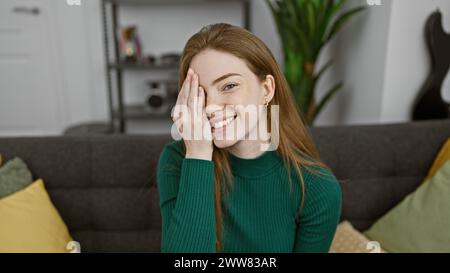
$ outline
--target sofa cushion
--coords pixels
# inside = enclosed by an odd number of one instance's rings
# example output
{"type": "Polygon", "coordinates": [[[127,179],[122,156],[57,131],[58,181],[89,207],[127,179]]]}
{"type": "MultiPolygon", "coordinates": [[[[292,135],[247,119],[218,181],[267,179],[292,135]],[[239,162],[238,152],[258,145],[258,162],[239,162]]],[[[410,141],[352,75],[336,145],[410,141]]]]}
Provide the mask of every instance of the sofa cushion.
{"type": "Polygon", "coordinates": [[[378,241],[384,249],[390,252],[450,252],[450,218],[448,217],[450,209],[450,167],[450,160],[448,160],[429,181],[422,184],[415,192],[410,194],[401,202],[380,219],[368,230],[364,234],[372,240],[378,241]]]}
{"type": "Polygon", "coordinates": [[[26,188],[8,196],[0,199],[0,218],[2,222],[0,226],[0,252],[68,252],[66,248],[68,243],[72,241],[67,228],[56,209],[53,205],[45,189],[43,179],[38,179],[26,188]]]}
{"type": "MultiPolygon", "coordinates": [[[[443,146],[441,150],[439,151],[438,155],[434,161],[433,164],[428,173],[427,178],[430,178],[435,175],[436,172],[443,166],[446,161],[450,160],[450,137],[443,146]]],[[[426,179],[423,181],[428,181],[428,179],[426,179]]]]}
{"type": "Polygon", "coordinates": [[[330,248],[330,253],[385,253],[386,251],[381,248],[378,242],[371,241],[360,232],[353,227],[351,223],[347,221],[343,221],[338,225],[334,239],[330,248]]]}
{"type": "Polygon", "coordinates": [[[16,192],[24,188],[32,183],[32,177],[31,173],[25,163],[21,159],[17,157],[11,160],[10,160],[1,167],[0,168],[0,199],[16,192]]]}

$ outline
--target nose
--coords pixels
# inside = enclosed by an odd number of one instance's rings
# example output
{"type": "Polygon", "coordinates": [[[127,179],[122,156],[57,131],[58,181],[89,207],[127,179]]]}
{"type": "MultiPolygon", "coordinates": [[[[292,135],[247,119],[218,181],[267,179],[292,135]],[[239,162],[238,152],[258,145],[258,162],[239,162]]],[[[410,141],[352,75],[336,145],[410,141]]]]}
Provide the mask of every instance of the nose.
{"type": "Polygon", "coordinates": [[[216,103],[210,102],[209,101],[206,105],[205,110],[208,118],[210,119],[214,117],[214,115],[218,115],[215,113],[223,111],[224,107],[216,103]]]}

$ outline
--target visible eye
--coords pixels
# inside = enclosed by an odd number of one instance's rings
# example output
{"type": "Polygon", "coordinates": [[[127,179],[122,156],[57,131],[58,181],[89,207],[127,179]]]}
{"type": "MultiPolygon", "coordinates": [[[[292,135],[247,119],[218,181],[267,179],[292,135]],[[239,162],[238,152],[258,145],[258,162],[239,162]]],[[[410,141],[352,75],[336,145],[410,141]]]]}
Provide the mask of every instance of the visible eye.
{"type": "Polygon", "coordinates": [[[225,86],[223,89],[223,91],[226,91],[231,89],[239,85],[235,83],[231,83],[226,85],[225,86]]]}

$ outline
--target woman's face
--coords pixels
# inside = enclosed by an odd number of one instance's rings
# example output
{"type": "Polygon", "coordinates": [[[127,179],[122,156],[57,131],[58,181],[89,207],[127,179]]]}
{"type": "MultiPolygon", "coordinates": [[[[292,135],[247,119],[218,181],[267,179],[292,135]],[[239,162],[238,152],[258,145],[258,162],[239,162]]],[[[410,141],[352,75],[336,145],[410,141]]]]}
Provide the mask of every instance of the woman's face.
{"type": "Polygon", "coordinates": [[[263,106],[266,98],[269,102],[273,97],[275,86],[273,76],[268,75],[265,81],[261,82],[253,72],[249,69],[244,61],[232,54],[211,49],[205,49],[194,57],[191,62],[191,68],[199,75],[199,85],[202,86],[206,94],[206,112],[212,128],[213,141],[216,147],[220,148],[224,148],[232,146],[241,140],[246,139],[255,140],[251,137],[260,137],[258,126],[266,126],[267,122],[263,106]]]}

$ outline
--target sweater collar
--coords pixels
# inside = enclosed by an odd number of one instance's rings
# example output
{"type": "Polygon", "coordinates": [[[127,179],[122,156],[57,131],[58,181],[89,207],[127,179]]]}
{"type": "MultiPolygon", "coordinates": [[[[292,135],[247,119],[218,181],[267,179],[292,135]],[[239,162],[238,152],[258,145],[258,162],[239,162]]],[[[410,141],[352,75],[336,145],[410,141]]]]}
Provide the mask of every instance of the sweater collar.
{"type": "Polygon", "coordinates": [[[261,177],[273,171],[273,168],[281,164],[282,160],[277,151],[276,150],[272,151],[266,151],[260,155],[254,158],[248,159],[239,157],[229,153],[230,162],[233,174],[242,177],[254,178],[255,177],[261,177]]]}

